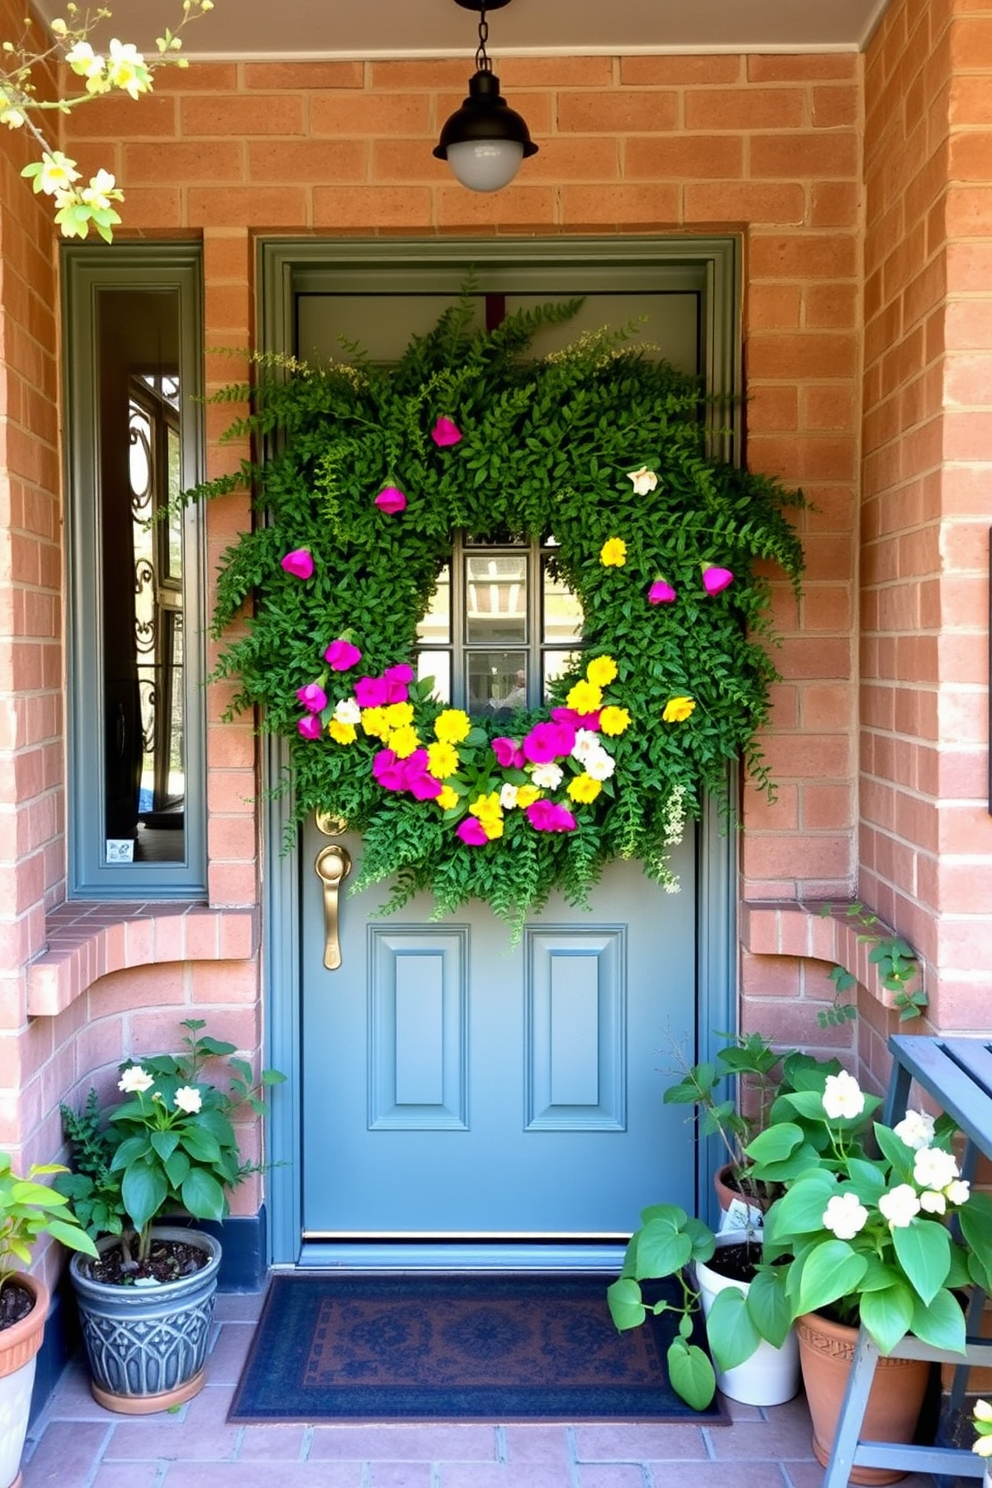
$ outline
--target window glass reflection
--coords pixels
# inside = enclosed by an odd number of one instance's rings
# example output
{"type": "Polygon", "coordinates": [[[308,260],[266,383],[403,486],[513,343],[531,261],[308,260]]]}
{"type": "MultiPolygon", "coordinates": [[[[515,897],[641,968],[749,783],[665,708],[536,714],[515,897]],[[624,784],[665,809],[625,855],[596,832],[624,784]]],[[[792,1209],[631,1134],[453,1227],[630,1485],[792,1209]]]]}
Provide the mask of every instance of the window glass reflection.
{"type": "Polygon", "coordinates": [[[469,713],[501,716],[527,705],[527,655],[523,650],[473,651],[466,654],[468,709],[469,713]]]}
{"type": "Polygon", "coordinates": [[[438,702],[447,705],[451,704],[451,657],[449,652],[441,650],[422,650],[417,653],[417,680],[422,681],[426,678],[432,678],[434,683],[430,696],[438,702]]]}
{"type": "Polygon", "coordinates": [[[562,581],[550,572],[549,566],[546,561],[543,567],[543,638],[546,643],[557,644],[581,641],[584,618],[579,598],[562,581]]]}
{"type": "Polygon", "coordinates": [[[442,645],[451,643],[451,588],[449,567],[445,566],[438,577],[436,587],[425,613],[417,626],[417,637],[420,642],[442,645]]]}
{"type": "Polygon", "coordinates": [[[466,589],[466,638],[467,642],[525,642],[527,638],[527,553],[515,554],[467,555],[465,561],[466,589]]]}

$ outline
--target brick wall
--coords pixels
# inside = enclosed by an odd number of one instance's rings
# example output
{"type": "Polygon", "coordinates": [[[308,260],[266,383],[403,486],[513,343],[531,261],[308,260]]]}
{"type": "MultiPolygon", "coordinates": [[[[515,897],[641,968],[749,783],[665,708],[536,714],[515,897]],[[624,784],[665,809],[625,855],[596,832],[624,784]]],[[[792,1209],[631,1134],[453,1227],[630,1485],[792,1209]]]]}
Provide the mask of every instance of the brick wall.
{"type": "Polygon", "coordinates": [[[862,511],[861,893],[918,946],[927,960],[931,1020],[943,1030],[985,1028],[992,950],[987,917],[992,898],[992,820],[988,813],[988,542],[992,441],[992,5],[955,0],[948,4],[895,0],[866,56],[864,481],[862,511]]]}

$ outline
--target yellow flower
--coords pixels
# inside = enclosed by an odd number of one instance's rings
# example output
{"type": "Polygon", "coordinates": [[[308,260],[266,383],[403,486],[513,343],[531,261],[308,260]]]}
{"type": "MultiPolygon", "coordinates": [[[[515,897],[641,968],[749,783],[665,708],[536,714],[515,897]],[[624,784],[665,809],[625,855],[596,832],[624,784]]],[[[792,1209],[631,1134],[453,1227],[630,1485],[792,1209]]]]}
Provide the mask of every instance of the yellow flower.
{"type": "Polygon", "coordinates": [[[629,711],[625,708],[610,705],[601,710],[599,722],[601,731],[610,736],[617,736],[621,734],[630,726],[631,720],[629,711]]]}
{"type": "Polygon", "coordinates": [[[443,810],[449,810],[454,808],[458,804],[459,798],[456,792],[449,785],[444,785],[439,794],[435,799],[438,806],[443,810]]]}
{"type": "Polygon", "coordinates": [[[541,798],[542,793],[540,789],[532,785],[525,785],[518,788],[516,802],[516,806],[520,809],[525,809],[537,800],[541,798]]]}
{"type": "Polygon", "coordinates": [[[573,777],[568,786],[567,793],[573,801],[580,803],[589,803],[595,800],[602,790],[601,782],[594,779],[587,774],[582,774],[573,777]]]}
{"type": "Polygon", "coordinates": [[[607,655],[603,655],[592,659],[589,663],[586,670],[586,676],[589,682],[601,687],[607,686],[616,678],[618,671],[617,665],[613,658],[607,655]]]}
{"type": "Polygon", "coordinates": [[[602,703],[602,689],[590,681],[583,680],[576,683],[569,691],[566,700],[567,707],[581,714],[586,714],[594,712],[599,709],[602,703]]]}
{"type": "Polygon", "coordinates": [[[489,834],[489,827],[494,824],[500,824],[501,831],[502,813],[498,792],[494,792],[478,797],[469,805],[469,812],[478,818],[489,835],[500,835],[498,834],[489,834]]]}
{"type": "Polygon", "coordinates": [[[488,819],[482,819],[481,824],[489,840],[495,840],[502,836],[504,832],[504,824],[502,818],[490,820],[488,819]]]}
{"type": "Polygon", "coordinates": [[[455,745],[464,740],[470,731],[471,723],[464,711],[457,709],[447,709],[437,716],[434,726],[435,735],[438,741],[455,745]]]}
{"type": "Polygon", "coordinates": [[[389,726],[385,716],[385,709],[381,707],[362,709],[361,716],[361,722],[363,730],[367,735],[385,740],[389,732],[389,726]]]}
{"type": "Polygon", "coordinates": [[[354,742],[356,738],[356,729],[354,725],[340,722],[333,717],[328,725],[328,731],[331,737],[339,744],[348,745],[354,742]]]}
{"type": "Polygon", "coordinates": [[[612,537],[605,542],[600,553],[600,563],[604,566],[623,566],[626,561],[626,542],[620,538],[612,537]]]}
{"type": "Polygon", "coordinates": [[[387,740],[388,747],[392,749],[400,759],[409,757],[420,745],[420,738],[415,728],[408,724],[389,733],[387,740]]]}
{"type": "Polygon", "coordinates": [[[668,723],[677,722],[682,722],[688,719],[694,710],[696,705],[691,697],[679,695],[671,698],[665,706],[662,713],[663,720],[668,723]]]}
{"type": "Polygon", "coordinates": [[[428,767],[430,774],[439,780],[443,780],[456,773],[460,762],[458,752],[451,744],[444,742],[436,742],[428,745],[428,767]]]}
{"type": "Polygon", "coordinates": [[[398,729],[413,722],[414,712],[412,705],[407,701],[386,706],[384,710],[385,719],[390,729],[398,729]]]}

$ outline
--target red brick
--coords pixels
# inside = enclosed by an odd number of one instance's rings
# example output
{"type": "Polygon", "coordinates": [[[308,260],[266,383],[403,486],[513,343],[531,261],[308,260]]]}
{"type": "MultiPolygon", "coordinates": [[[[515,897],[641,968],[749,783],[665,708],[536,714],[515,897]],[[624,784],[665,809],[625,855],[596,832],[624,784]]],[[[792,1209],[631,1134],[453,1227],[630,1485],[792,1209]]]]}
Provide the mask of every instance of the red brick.
{"type": "Polygon", "coordinates": [[[854,126],[858,121],[860,96],[858,87],[848,86],[823,86],[812,88],[812,115],[814,126],[818,128],[834,128],[842,126],[854,126]]]}
{"type": "Polygon", "coordinates": [[[621,58],[621,81],[628,85],[653,86],[674,84],[686,87],[702,84],[714,84],[736,82],[741,78],[741,59],[737,55],[668,55],[621,58]]]}
{"type": "Polygon", "coordinates": [[[299,95],[281,94],[248,97],[235,94],[213,97],[186,97],[181,100],[181,133],[187,138],[219,136],[252,137],[290,135],[302,135],[305,131],[304,101],[299,95]]]}
{"type": "Polygon", "coordinates": [[[238,183],[244,179],[242,147],[239,142],[200,142],[192,143],[169,141],[168,143],[126,144],[124,150],[123,180],[127,183],[129,193],[133,184],[160,182],[184,184],[192,181],[222,184],[238,183]]]}
{"type": "Polygon", "coordinates": [[[246,63],[244,67],[245,87],[250,90],[275,91],[358,89],[364,86],[364,64],[356,61],[308,61],[299,63],[291,62],[246,63]]]}
{"type": "Polygon", "coordinates": [[[758,232],[752,237],[749,251],[750,271],[755,280],[773,279],[812,280],[847,278],[856,277],[858,261],[857,242],[853,235],[819,234],[811,236],[795,234],[765,234],[758,232]]]}
{"type": "Polygon", "coordinates": [[[797,130],[804,124],[805,94],[802,89],[740,87],[735,89],[714,89],[687,91],[684,104],[684,123],[687,130],[707,131],[726,129],[745,132],[752,130],[777,129],[797,130]]]}
{"type": "Polygon", "coordinates": [[[792,54],[750,55],[747,59],[747,71],[749,80],[753,82],[772,81],[798,81],[810,79],[851,79],[857,77],[858,59],[855,55],[840,53],[824,53],[820,54],[792,54]]]}
{"type": "MultiPolygon", "coordinates": [[[[365,179],[367,167],[367,145],[363,141],[347,139],[330,141],[303,140],[291,142],[271,141],[253,141],[248,143],[248,179],[253,182],[277,182],[299,184],[316,184],[329,186],[339,182],[353,183],[365,179]]],[[[421,143],[418,147],[428,159],[430,154],[421,143]]]]}
{"type": "Polygon", "coordinates": [[[703,224],[726,223],[777,225],[797,225],[803,222],[805,214],[805,192],[798,183],[783,183],[772,185],[731,181],[701,185],[687,184],[684,191],[684,214],[686,222],[703,224]]]}
{"type": "Polygon", "coordinates": [[[677,95],[673,92],[641,91],[613,91],[609,92],[562,92],[557,98],[557,126],[562,132],[619,134],[642,133],[658,134],[677,127],[677,95]]]}
{"type": "Polygon", "coordinates": [[[820,179],[856,177],[858,167],[857,138],[850,132],[784,137],[773,135],[755,135],[750,142],[750,173],[752,177],[790,179],[813,177],[820,179]]]}
{"type": "Polygon", "coordinates": [[[648,183],[644,185],[606,185],[599,187],[564,185],[560,190],[561,222],[568,227],[596,226],[638,226],[647,224],[662,228],[680,223],[679,190],[673,185],[648,183]]]}
{"type": "Polygon", "coordinates": [[[239,224],[256,229],[271,227],[298,227],[307,223],[308,217],[305,192],[299,187],[281,187],[209,188],[193,187],[188,190],[189,221],[193,225],[226,225],[239,224]]]}
{"type": "Polygon", "coordinates": [[[743,148],[740,139],[723,136],[694,136],[670,138],[643,139],[630,137],[625,144],[625,173],[631,180],[654,179],[665,181],[673,178],[694,181],[702,179],[731,180],[742,176],[743,148]]]}
{"type": "MultiPolygon", "coordinates": [[[[310,103],[311,136],[337,136],[347,139],[362,136],[377,138],[387,135],[433,137],[433,124],[428,94],[402,93],[358,94],[344,92],[314,95],[310,103]]],[[[273,128],[263,132],[273,134],[290,132],[273,128]]]]}

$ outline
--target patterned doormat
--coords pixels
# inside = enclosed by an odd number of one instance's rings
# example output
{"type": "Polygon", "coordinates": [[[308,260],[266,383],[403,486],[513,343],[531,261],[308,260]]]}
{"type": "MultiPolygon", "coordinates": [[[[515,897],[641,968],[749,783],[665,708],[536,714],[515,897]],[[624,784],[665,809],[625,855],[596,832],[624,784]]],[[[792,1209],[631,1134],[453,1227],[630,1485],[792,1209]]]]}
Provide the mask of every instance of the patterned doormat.
{"type": "Polygon", "coordinates": [[[676,1324],[666,1313],[623,1335],[614,1329],[605,1298],[608,1276],[562,1274],[405,1274],[349,1275],[298,1273],[273,1277],[228,1419],[233,1422],[420,1421],[610,1421],[728,1423],[718,1399],[706,1412],[693,1412],[670,1388],[664,1358],[676,1324]]]}

